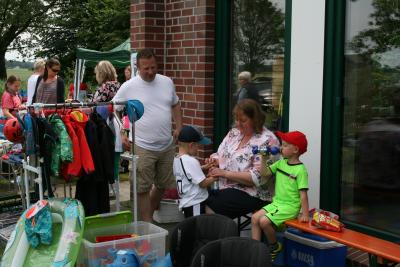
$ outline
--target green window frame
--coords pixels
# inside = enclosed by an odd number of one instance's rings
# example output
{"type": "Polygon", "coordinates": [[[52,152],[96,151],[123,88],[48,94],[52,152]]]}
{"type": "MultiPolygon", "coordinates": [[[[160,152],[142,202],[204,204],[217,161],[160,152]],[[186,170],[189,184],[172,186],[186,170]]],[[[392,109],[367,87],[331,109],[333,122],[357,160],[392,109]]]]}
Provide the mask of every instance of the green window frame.
{"type": "MultiPolygon", "coordinates": [[[[215,59],[214,100],[214,150],[216,150],[230,128],[228,115],[230,115],[228,99],[229,99],[228,90],[230,74],[229,58],[231,52],[230,48],[231,10],[231,1],[216,1],[216,13],[215,34],[216,38],[215,47],[215,59]]],[[[287,131],[289,127],[288,122],[289,116],[290,72],[291,29],[291,16],[292,0],[285,0],[285,41],[284,64],[283,105],[282,130],[287,131]]]]}
{"type": "MultiPolygon", "coordinates": [[[[322,127],[321,168],[320,203],[321,208],[340,214],[341,188],[341,163],[342,125],[343,105],[344,67],[344,48],[345,32],[346,10],[346,1],[326,1],[325,47],[324,62],[323,102],[322,127]]],[[[343,221],[346,227],[374,236],[391,241],[398,241],[400,237],[391,233],[369,227],[349,221],[343,221]]]]}

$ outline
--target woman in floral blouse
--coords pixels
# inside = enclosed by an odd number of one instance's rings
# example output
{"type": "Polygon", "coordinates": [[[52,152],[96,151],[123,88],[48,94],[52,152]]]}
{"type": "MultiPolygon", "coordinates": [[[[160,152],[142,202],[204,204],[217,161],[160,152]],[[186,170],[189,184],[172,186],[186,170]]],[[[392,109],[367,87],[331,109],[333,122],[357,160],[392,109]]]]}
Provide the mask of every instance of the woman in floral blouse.
{"type": "Polygon", "coordinates": [[[233,218],[241,216],[262,208],[265,204],[271,201],[271,193],[267,190],[260,187],[260,169],[261,165],[260,158],[252,153],[252,146],[279,146],[279,141],[273,133],[263,126],[265,120],[265,116],[259,104],[255,101],[251,99],[242,99],[235,107],[233,111],[236,123],[236,127],[230,130],[220,145],[217,152],[211,155],[209,159],[206,159],[206,163],[215,165],[209,170],[209,175],[219,178],[219,189],[209,196],[207,206],[207,212],[221,214],[233,218]]]}
{"type": "Polygon", "coordinates": [[[97,89],[93,97],[93,102],[109,102],[114,96],[120,87],[120,83],[117,80],[117,76],[116,71],[113,65],[109,61],[106,60],[98,62],[95,68],[96,80],[100,85],[97,89]]]}

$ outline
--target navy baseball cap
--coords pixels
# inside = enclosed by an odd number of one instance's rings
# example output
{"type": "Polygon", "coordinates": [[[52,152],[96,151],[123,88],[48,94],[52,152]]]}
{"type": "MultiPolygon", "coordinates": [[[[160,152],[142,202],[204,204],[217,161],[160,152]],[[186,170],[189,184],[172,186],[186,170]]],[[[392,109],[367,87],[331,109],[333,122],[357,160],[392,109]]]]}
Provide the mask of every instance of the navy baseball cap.
{"type": "Polygon", "coordinates": [[[195,126],[188,125],[184,125],[186,126],[183,126],[180,132],[178,137],[178,141],[186,143],[196,142],[203,145],[207,145],[211,144],[211,140],[203,135],[201,131],[195,126]]]}

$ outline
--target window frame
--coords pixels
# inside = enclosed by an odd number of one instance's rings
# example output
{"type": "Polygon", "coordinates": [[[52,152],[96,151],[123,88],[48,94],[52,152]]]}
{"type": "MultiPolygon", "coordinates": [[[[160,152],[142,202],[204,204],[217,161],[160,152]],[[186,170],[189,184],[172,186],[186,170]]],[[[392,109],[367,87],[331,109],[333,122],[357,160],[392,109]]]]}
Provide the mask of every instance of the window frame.
{"type": "MultiPolygon", "coordinates": [[[[229,121],[230,110],[228,101],[229,97],[229,92],[230,78],[231,30],[231,19],[232,1],[216,1],[215,46],[215,66],[214,89],[214,141],[213,146],[215,151],[216,150],[230,128],[229,121]]],[[[289,127],[289,106],[290,84],[290,64],[291,42],[291,16],[292,0],[285,0],[285,33],[284,69],[283,92],[283,103],[282,130],[287,131],[289,127]]]]}
{"type": "MultiPolygon", "coordinates": [[[[325,45],[324,62],[323,101],[322,128],[321,169],[320,202],[320,208],[328,210],[340,214],[341,194],[341,153],[343,126],[344,92],[344,86],[345,64],[344,60],[346,16],[346,1],[326,1],[325,45]]],[[[343,220],[346,227],[380,238],[391,241],[399,240],[400,236],[395,234],[384,231],[354,222],[343,220]]]]}

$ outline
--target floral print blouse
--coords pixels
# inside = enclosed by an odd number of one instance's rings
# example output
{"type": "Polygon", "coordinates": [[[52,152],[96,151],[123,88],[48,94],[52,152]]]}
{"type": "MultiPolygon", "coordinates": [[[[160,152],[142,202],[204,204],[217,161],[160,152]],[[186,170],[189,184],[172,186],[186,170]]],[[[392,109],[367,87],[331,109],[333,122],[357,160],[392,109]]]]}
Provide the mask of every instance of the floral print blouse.
{"type": "Polygon", "coordinates": [[[93,97],[93,102],[108,102],[112,100],[112,99],[115,95],[120,87],[120,83],[117,81],[106,81],[108,82],[104,82],[101,86],[100,85],[97,89],[93,97]]]}
{"type": "MultiPolygon", "coordinates": [[[[252,147],[265,145],[270,146],[279,146],[279,141],[271,131],[264,127],[262,132],[259,134],[254,134],[245,146],[239,148],[239,145],[243,137],[243,136],[237,128],[233,128],[226,136],[220,145],[217,152],[211,155],[212,158],[217,158],[219,162],[219,168],[225,170],[241,172],[249,171],[253,181],[258,186],[261,177],[260,172],[261,162],[260,157],[252,154],[252,147]]],[[[219,189],[234,188],[245,192],[254,197],[264,200],[271,201],[272,197],[270,192],[257,186],[250,187],[228,180],[225,178],[219,178],[219,189]]]]}

